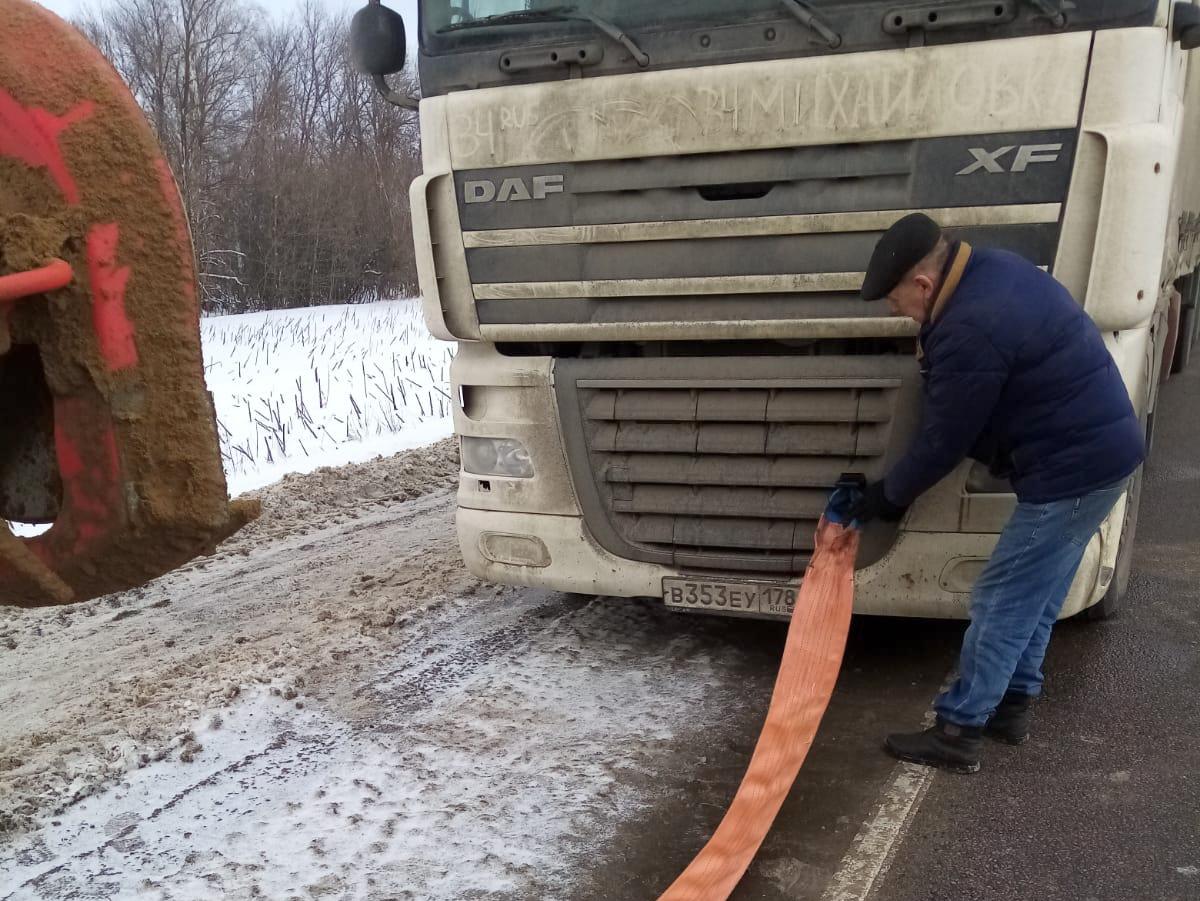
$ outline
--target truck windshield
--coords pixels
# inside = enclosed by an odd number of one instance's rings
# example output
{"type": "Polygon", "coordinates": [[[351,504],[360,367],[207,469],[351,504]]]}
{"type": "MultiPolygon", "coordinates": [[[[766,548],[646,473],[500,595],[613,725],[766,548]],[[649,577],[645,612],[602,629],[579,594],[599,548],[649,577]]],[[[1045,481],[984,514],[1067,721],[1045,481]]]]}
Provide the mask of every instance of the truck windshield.
{"type": "MultiPolygon", "coordinates": [[[[624,33],[638,42],[655,42],[654,35],[753,22],[798,19],[815,37],[811,46],[832,49],[876,49],[909,44],[908,35],[885,28],[885,18],[907,13],[930,15],[927,0],[705,0],[420,0],[421,46],[425,52],[439,54],[558,39],[588,29],[587,20],[606,23],[614,33],[624,33]]],[[[930,27],[927,42],[936,43],[1050,33],[1059,29],[1087,30],[1151,24],[1158,0],[1003,0],[994,4],[974,2],[962,4],[964,18],[959,25],[930,27]]],[[[945,3],[948,10],[959,4],[945,3]]],[[[664,56],[655,58],[663,66],[664,56]]]]}
{"type": "Polygon", "coordinates": [[[640,24],[659,26],[676,22],[695,22],[713,19],[734,21],[748,14],[775,11],[780,8],[780,0],[741,0],[735,3],[723,0],[577,0],[564,5],[564,0],[421,0],[421,23],[424,36],[437,35],[438,43],[443,44],[468,31],[475,32],[492,29],[502,31],[522,23],[521,13],[561,10],[569,6],[575,14],[590,14],[635,31],[640,24]],[[490,23],[483,20],[493,17],[490,23]]]}

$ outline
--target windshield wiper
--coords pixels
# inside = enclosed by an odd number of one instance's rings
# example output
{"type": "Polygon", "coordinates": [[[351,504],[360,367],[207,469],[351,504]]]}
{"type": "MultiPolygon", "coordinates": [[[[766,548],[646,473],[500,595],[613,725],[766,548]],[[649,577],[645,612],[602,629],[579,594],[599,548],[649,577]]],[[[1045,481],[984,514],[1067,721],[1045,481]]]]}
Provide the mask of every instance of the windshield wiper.
{"type": "Polygon", "coordinates": [[[1062,28],[1066,23],[1066,12],[1075,8],[1075,4],[1069,0],[1026,0],[1030,4],[1040,11],[1041,17],[1049,19],[1053,28],[1062,28]]]}
{"type": "Polygon", "coordinates": [[[809,6],[801,0],[781,0],[782,5],[804,26],[819,35],[826,43],[830,49],[836,49],[842,45],[842,37],[809,6]]]}
{"type": "Polygon", "coordinates": [[[564,20],[568,18],[568,14],[574,12],[575,6],[559,6],[530,10],[523,10],[485,16],[480,18],[463,20],[437,29],[437,33],[446,33],[466,29],[517,24],[521,24],[528,21],[549,20],[564,20]]]}
{"type": "Polygon", "coordinates": [[[438,33],[444,33],[467,29],[496,26],[515,25],[539,21],[585,21],[627,50],[641,68],[649,65],[649,57],[635,42],[630,36],[615,25],[589,12],[579,12],[575,6],[561,6],[534,10],[528,10],[492,15],[451,24],[438,29],[438,33]]]}

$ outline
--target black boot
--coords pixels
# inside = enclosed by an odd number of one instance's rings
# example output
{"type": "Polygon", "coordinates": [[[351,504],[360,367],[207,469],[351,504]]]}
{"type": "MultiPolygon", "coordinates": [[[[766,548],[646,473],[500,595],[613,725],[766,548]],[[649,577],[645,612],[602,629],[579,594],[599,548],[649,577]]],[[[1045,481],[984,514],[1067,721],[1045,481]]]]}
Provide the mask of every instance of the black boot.
{"type": "Polygon", "coordinates": [[[1012,745],[1019,745],[1028,740],[1030,731],[1031,709],[1033,698],[1027,694],[1008,690],[984,728],[983,734],[994,740],[1012,745]]]}
{"type": "Polygon", "coordinates": [[[980,768],[979,751],[982,740],[980,727],[961,726],[939,718],[933,727],[917,733],[892,734],[886,737],[885,745],[890,754],[902,760],[942,768],[955,773],[968,774],[977,772],[980,768]]]}

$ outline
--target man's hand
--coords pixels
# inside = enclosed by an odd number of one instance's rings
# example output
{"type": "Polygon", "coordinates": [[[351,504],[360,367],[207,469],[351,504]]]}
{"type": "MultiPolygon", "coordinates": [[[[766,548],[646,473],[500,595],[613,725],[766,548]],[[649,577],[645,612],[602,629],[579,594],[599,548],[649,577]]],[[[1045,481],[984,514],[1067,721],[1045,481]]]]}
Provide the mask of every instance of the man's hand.
{"type": "Polygon", "coordinates": [[[887,500],[884,490],[884,482],[880,480],[869,484],[864,488],[859,498],[852,506],[849,511],[850,517],[860,523],[865,524],[877,518],[889,522],[896,522],[900,520],[907,509],[896,505],[887,500]]]}

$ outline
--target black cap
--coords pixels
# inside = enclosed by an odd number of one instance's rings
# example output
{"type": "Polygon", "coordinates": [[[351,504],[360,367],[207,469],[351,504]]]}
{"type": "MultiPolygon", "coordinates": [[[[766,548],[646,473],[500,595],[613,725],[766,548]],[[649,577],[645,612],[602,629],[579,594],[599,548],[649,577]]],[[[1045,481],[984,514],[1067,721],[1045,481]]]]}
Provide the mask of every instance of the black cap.
{"type": "Polygon", "coordinates": [[[924,213],[912,213],[901,218],[891,226],[877,242],[866,271],[861,293],[863,299],[869,301],[880,299],[888,294],[911,268],[935,248],[942,233],[939,225],[924,213]]]}

